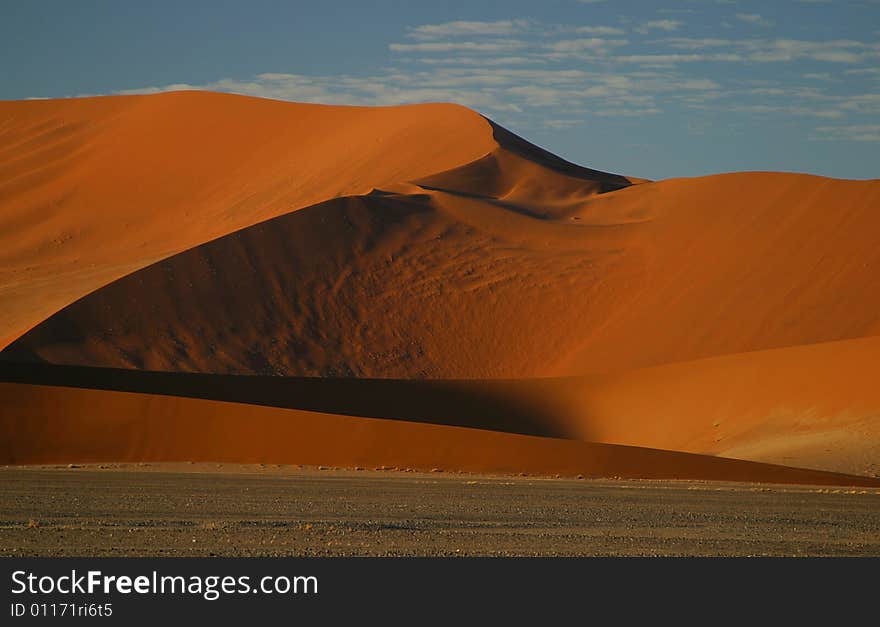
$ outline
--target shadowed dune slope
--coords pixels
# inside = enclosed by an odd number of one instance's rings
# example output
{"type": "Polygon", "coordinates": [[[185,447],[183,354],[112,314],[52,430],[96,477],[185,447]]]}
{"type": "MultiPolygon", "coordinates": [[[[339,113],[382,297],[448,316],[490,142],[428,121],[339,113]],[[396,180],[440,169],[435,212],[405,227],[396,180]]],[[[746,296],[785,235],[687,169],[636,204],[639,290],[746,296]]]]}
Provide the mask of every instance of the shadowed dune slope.
{"type": "Polygon", "coordinates": [[[491,128],[477,113],[452,105],[368,108],[298,104],[205,92],[179,92],[152,95],[0,103],[0,290],[5,306],[0,313],[0,338],[14,336],[79,297],[144,265],[246,226],[338,195],[367,192],[373,187],[428,174],[471,161],[496,148],[491,128]]]}
{"type": "Polygon", "coordinates": [[[606,276],[613,276],[621,254],[617,249],[630,227],[577,227],[535,219],[482,200],[377,193],[333,200],[268,221],[192,249],[120,279],[74,303],[9,346],[1,355],[6,360],[157,370],[272,375],[449,378],[543,375],[577,336],[600,324],[612,301],[600,292],[606,276]]]}
{"type": "Polygon", "coordinates": [[[346,467],[391,467],[429,470],[434,468],[481,472],[512,472],[659,479],[688,479],[866,486],[880,486],[880,480],[673,452],[518,435],[454,427],[372,419],[173,397],[0,383],[0,405],[17,409],[0,417],[0,463],[33,463],[135,461],[213,461],[218,462],[319,464],[346,467]]]}
{"type": "MultiPolygon", "coordinates": [[[[0,382],[21,383],[187,397],[356,416],[438,424],[550,437],[582,436],[584,424],[573,420],[554,399],[560,391],[554,380],[442,380],[339,378],[317,377],[305,378],[165,372],[0,362],[0,382]]],[[[9,416],[16,411],[12,405],[0,408],[0,416],[9,416]]]]}
{"type": "Polygon", "coordinates": [[[596,196],[597,184],[558,172],[541,172],[537,164],[517,155],[496,151],[463,167],[366,195],[337,199],[264,222],[184,252],[125,277],[81,299],[19,339],[0,355],[3,359],[111,367],[218,373],[414,378],[512,378],[600,374],[722,355],[862,337],[880,333],[880,253],[874,238],[880,226],[880,184],[784,174],[749,173],[647,183],[596,196]]]}
{"type": "Polygon", "coordinates": [[[434,104],[393,107],[349,107],[301,104],[206,92],[175,92],[153,95],[0,102],[0,332],[0,347],[70,302],[111,281],[165,257],[258,222],[339,196],[368,193],[371,189],[430,175],[474,161],[499,148],[498,136],[514,150],[580,175],[604,177],[620,187],[627,179],[590,171],[541,154],[539,149],[499,129],[474,111],[456,105],[434,104]]]}
{"type": "MultiPolygon", "coordinates": [[[[853,474],[880,476],[880,389],[875,382],[880,366],[880,336],[862,339],[795,347],[698,360],[603,376],[509,380],[463,380],[299,378],[178,373],[0,362],[0,381],[190,397],[338,414],[465,427],[531,435],[690,452],[853,474]]],[[[0,410],[0,415],[12,416],[13,405],[0,410]]]]}

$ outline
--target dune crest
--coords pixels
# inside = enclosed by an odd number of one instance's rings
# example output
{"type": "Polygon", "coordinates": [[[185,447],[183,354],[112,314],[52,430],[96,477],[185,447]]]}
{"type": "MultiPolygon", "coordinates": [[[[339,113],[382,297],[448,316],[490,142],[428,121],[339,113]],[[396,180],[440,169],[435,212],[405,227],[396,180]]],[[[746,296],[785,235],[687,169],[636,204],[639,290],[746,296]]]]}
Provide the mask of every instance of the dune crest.
{"type": "Polygon", "coordinates": [[[153,95],[0,102],[0,297],[5,305],[0,312],[0,337],[10,339],[76,299],[109,282],[157,260],[266,219],[341,195],[367,193],[372,188],[421,177],[478,159],[497,147],[490,124],[479,114],[458,105],[435,104],[382,108],[300,104],[209,92],[173,92],[153,95]]]}

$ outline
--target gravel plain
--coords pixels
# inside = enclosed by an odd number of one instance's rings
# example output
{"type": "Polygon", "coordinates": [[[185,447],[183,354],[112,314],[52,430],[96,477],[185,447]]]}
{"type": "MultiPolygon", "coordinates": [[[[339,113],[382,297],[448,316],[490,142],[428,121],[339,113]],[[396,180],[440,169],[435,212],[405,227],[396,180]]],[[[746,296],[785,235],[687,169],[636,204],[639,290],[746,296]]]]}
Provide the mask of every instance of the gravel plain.
{"type": "Polygon", "coordinates": [[[201,464],[156,464],[67,467],[0,467],[0,556],[880,556],[880,490],[694,482],[495,477],[442,473],[201,464]]]}

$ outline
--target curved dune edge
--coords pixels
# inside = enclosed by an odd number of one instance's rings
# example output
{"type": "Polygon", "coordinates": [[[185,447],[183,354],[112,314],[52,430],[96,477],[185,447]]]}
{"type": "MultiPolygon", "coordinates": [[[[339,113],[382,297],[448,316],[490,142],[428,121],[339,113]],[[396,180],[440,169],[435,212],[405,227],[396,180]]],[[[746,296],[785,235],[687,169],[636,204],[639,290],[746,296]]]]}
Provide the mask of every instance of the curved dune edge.
{"type": "Polygon", "coordinates": [[[437,103],[388,107],[357,107],[294,103],[222,93],[188,91],[145,95],[0,102],[0,301],[0,339],[6,343],[76,299],[112,281],[163,258],[259,222],[337,197],[358,194],[462,166],[497,150],[519,152],[537,168],[562,168],[572,176],[598,176],[613,188],[629,185],[628,179],[575,166],[536,147],[493,124],[476,112],[458,105],[437,103]]]}
{"type": "Polygon", "coordinates": [[[680,479],[827,485],[880,486],[880,480],[674,452],[473,430],[464,428],[390,421],[173,397],[4,383],[0,385],[0,464],[205,461],[232,463],[278,463],[356,467],[392,467],[422,470],[440,469],[473,472],[657,479],[680,479]]]}
{"type": "Polygon", "coordinates": [[[374,187],[431,174],[472,161],[497,148],[491,126],[478,113],[456,105],[433,104],[396,107],[349,107],[303,104],[208,92],[171,92],[153,95],[0,102],[0,249],[0,298],[6,304],[0,312],[0,337],[12,339],[67,304],[109,282],[161,259],[241,228],[339,195],[365,193],[374,187]]]}
{"type": "Polygon", "coordinates": [[[603,182],[546,170],[523,156],[496,150],[475,162],[436,175],[362,195],[337,198],[285,214],[191,248],[121,278],[69,305],[11,344],[1,356],[8,360],[153,370],[295,376],[467,379],[598,375],[717,356],[880,335],[880,252],[873,235],[880,226],[880,183],[773,173],[748,173],[646,183],[599,195],[603,182]],[[382,323],[391,314],[396,324],[382,323]]]}
{"type": "Polygon", "coordinates": [[[254,225],[168,258],[115,281],[69,305],[9,345],[0,355],[6,361],[219,374],[394,378],[498,378],[542,376],[575,339],[589,334],[620,301],[602,290],[614,273],[627,239],[638,225],[573,225],[531,217],[481,199],[464,198],[440,192],[425,194],[374,193],[366,196],[338,198],[254,225]]]}

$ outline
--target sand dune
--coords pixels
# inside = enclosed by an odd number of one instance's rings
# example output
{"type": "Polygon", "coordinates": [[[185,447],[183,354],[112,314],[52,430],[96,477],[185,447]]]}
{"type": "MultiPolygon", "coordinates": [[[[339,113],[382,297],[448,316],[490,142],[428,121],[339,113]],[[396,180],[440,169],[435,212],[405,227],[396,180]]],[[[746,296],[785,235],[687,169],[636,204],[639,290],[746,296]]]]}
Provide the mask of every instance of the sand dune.
{"type": "Polygon", "coordinates": [[[598,374],[715,356],[868,336],[880,331],[880,251],[872,242],[880,220],[880,184],[781,174],[746,174],[644,184],[596,196],[598,182],[574,179],[515,156],[491,154],[472,165],[387,191],[337,199],[267,221],[191,249],[125,277],[67,307],[10,346],[0,357],[63,364],[218,373],[412,378],[512,378],[598,374]],[[555,183],[543,216],[536,210],[542,173],[555,183]],[[477,196],[473,186],[485,180],[488,196],[477,196]]]}
{"type": "Polygon", "coordinates": [[[861,474],[880,475],[880,388],[877,384],[877,374],[880,370],[880,337],[858,339],[725,356],[582,379],[568,379],[549,384],[544,396],[556,398],[558,408],[554,423],[570,436],[599,441],[676,450],[861,474]]]}
{"type": "Polygon", "coordinates": [[[0,420],[0,463],[36,463],[126,461],[173,461],[188,460],[245,463],[291,463],[345,467],[460,470],[473,472],[550,474],[659,479],[702,479],[831,485],[880,486],[880,480],[665,451],[517,435],[471,429],[344,416],[184,398],[4,383],[0,385],[0,399],[4,407],[15,406],[15,415],[5,414],[0,420]]]}
{"type": "Polygon", "coordinates": [[[0,380],[15,382],[217,400],[334,414],[473,428],[511,433],[681,451],[853,474],[878,475],[880,455],[880,390],[875,381],[880,361],[880,337],[876,337],[713,358],[603,376],[501,380],[352,379],[219,375],[27,364],[0,364],[0,380]]]}
{"type": "Polygon", "coordinates": [[[5,305],[0,312],[0,340],[9,340],[63,306],[110,281],[164,257],[269,218],[341,195],[368,193],[372,188],[421,177],[478,159],[498,147],[488,120],[464,107],[442,104],[379,108],[308,105],[205,92],[178,92],[153,95],[0,102],[0,295],[5,305]]]}
{"type": "Polygon", "coordinates": [[[847,181],[804,175],[754,172],[662,181],[592,198],[585,208],[587,214],[643,212],[649,220],[639,232],[643,266],[639,282],[614,282],[607,287],[628,295],[625,307],[617,307],[604,326],[573,346],[567,358],[556,366],[560,373],[608,372],[728,354],[880,335],[880,251],[873,237],[880,227],[880,181],[847,181]]]}
{"type": "MultiPolygon", "coordinates": [[[[345,431],[382,423],[374,438],[435,437],[449,461],[479,470],[466,441],[493,461],[482,470],[524,466],[549,472],[552,454],[583,470],[583,451],[624,451],[612,443],[704,455],[649,454],[670,477],[676,462],[715,473],[707,454],[872,475],[880,472],[880,400],[872,378],[880,352],[880,181],[849,181],[794,174],[752,172],[654,182],[583,168],[560,159],[461,106],[445,105],[369,108],[303,105],[226,95],[190,92],[145,96],[0,103],[0,356],[7,381],[135,391],[133,395],[5,385],[10,403],[0,408],[9,459],[56,459],[47,420],[71,430],[83,420],[82,448],[94,428],[82,398],[105,408],[127,397],[120,407],[137,415],[137,431],[114,431],[120,454],[131,460],[146,450],[124,440],[168,423],[164,412],[198,410],[236,434],[232,416],[300,416],[307,431],[320,413],[324,444],[308,443],[328,459],[361,460],[353,449],[334,458],[332,440],[354,442],[345,431]],[[46,364],[73,367],[81,381],[46,380],[46,364]],[[526,440],[541,461],[508,460],[526,440]],[[151,395],[196,397],[150,401],[151,395]],[[24,414],[43,426],[22,427],[24,414]]],[[[259,446],[286,460],[309,453],[291,443],[293,431],[278,426],[286,444],[255,441],[227,457],[259,461],[259,446]]],[[[651,475],[642,449],[587,469],[651,475]]],[[[185,436],[155,455],[182,455],[195,445],[185,436]]],[[[409,461],[443,466],[427,448],[409,461]]],[[[221,455],[219,439],[196,456],[221,455]]],[[[398,459],[387,445],[375,459],[398,459]]],[[[112,457],[107,439],[100,459],[112,457]]]]}
{"type": "Polygon", "coordinates": [[[1,355],[5,359],[109,367],[268,375],[450,378],[539,376],[547,373],[576,337],[601,324],[612,302],[603,302],[604,277],[614,273],[620,236],[606,231],[616,227],[575,227],[534,219],[484,201],[457,198],[449,210],[446,198],[377,194],[333,200],[274,219],[189,250],[120,279],[72,304],[9,346],[1,355]],[[487,231],[496,224],[504,234],[487,231]]]}

